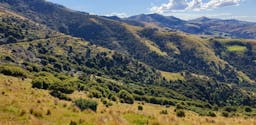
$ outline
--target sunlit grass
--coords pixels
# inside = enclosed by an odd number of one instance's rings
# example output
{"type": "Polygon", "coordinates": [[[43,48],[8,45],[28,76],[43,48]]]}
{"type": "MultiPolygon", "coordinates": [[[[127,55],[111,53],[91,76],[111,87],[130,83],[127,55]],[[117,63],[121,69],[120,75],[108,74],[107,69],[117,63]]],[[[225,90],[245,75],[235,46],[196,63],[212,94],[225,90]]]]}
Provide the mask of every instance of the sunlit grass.
{"type": "Polygon", "coordinates": [[[244,46],[234,45],[232,46],[228,46],[226,47],[229,52],[244,52],[248,49],[244,46]]]}
{"type": "Polygon", "coordinates": [[[181,80],[185,80],[185,78],[180,74],[182,73],[174,73],[168,72],[160,71],[162,76],[168,80],[172,81],[181,80]]]}

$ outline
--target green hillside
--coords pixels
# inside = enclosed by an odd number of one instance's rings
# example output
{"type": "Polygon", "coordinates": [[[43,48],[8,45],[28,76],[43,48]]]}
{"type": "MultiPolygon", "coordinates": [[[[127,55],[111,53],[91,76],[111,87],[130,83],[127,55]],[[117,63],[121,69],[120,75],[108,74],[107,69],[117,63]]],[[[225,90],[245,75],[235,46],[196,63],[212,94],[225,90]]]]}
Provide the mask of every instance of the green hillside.
{"type": "MultiPolygon", "coordinates": [[[[173,117],[177,124],[190,124],[191,119],[184,114],[200,120],[217,116],[216,124],[226,123],[231,124],[233,119],[225,121],[223,117],[239,118],[242,122],[232,122],[237,124],[247,123],[242,117],[251,118],[255,117],[256,100],[255,96],[256,52],[256,40],[214,38],[192,35],[180,32],[168,31],[159,27],[151,28],[145,25],[133,25],[103,17],[95,16],[71,10],[59,5],[40,0],[0,0],[0,27],[0,90],[1,94],[0,102],[4,102],[10,96],[11,100],[0,105],[0,124],[6,124],[13,118],[12,124],[60,124],[64,122],[71,125],[84,124],[137,124],[142,125],[147,124],[170,124],[170,121],[161,121],[173,117]],[[31,105],[25,100],[32,100],[31,105]],[[181,120],[177,117],[186,117],[181,120]],[[56,116],[54,120],[50,115],[56,116]],[[35,108],[38,103],[39,107],[35,108]]],[[[201,122],[208,124],[209,120],[201,122]]]]}

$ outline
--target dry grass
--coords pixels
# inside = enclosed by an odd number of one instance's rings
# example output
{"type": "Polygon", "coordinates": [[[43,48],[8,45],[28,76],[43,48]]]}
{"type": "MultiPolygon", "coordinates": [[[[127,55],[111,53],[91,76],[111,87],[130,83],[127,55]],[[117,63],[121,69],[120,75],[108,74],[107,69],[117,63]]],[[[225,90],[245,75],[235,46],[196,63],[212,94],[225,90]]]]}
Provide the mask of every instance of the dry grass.
{"type": "MultiPolygon", "coordinates": [[[[82,112],[74,106],[71,102],[61,101],[50,96],[47,91],[43,90],[39,90],[31,88],[30,80],[28,79],[23,81],[17,78],[0,75],[0,117],[0,125],[68,125],[72,120],[80,125],[147,125],[145,124],[152,125],[256,125],[256,119],[252,118],[225,118],[219,116],[215,118],[206,117],[202,117],[192,112],[186,112],[186,118],[179,118],[175,116],[174,107],[167,108],[162,106],[149,104],[142,105],[137,102],[133,105],[124,104],[116,103],[111,107],[107,108],[100,103],[97,113],[90,111],[86,111],[82,112]],[[167,110],[169,114],[165,115],[160,115],[160,110],[167,110]],[[144,106],[143,107],[143,111],[140,111],[136,108],[140,105],[144,106]],[[52,112],[49,114],[48,112],[52,112]]],[[[76,92],[70,96],[78,99],[79,97],[87,98],[86,94],[81,92],[76,92]]]]}
{"type": "Polygon", "coordinates": [[[135,37],[147,47],[150,48],[148,49],[156,53],[161,56],[167,56],[167,53],[162,51],[155,43],[147,39],[143,38],[142,38],[136,33],[140,30],[142,29],[140,27],[132,26],[127,24],[123,24],[123,26],[127,28],[135,37]]]}
{"type": "Polygon", "coordinates": [[[181,80],[185,80],[185,79],[182,75],[181,73],[174,73],[168,72],[160,71],[161,75],[168,80],[173,81],[181,80]]]}

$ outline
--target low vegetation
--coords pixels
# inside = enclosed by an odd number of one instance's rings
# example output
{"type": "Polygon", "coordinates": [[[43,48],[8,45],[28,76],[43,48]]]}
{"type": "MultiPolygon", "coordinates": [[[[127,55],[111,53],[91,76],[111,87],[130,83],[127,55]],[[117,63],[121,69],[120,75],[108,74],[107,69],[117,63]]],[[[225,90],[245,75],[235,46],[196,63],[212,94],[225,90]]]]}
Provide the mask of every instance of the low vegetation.
{"type": "Polygon", "coordinates": [[[87,100],[83,99],[79,98],[81,99],[78,99],[74,101],[75,105],[79,107],[79,109],[81,109],[83,111],[87,109],[88,109],[92,110],[96,112],[97,110],[97,104],[98,106],[97,102],[91,100],[87,100]]]}

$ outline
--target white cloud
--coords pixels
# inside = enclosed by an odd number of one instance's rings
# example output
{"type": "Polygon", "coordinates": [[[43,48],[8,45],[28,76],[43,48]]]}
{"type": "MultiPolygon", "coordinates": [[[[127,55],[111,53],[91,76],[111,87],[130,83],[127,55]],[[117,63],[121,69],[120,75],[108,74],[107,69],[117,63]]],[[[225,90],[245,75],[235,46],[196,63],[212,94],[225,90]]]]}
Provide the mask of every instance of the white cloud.
{"type": "Polygon", "coordinates": [[[121,18],[125,18],[129,16],[125,13],[120,13],[114,12],[106,15],[107,16],[116,16],[121,18]]]}
{"type": "Polygon", "coordinates": [[[204,2],[201,0],[169,0],[169,2],[167,3],[165,3],[159,6],[155,6],[150,9],[152,12],[156,13],[165,14],[163,13],[176,12],[180,12],[190,10],[196,11],[212,9],[217,8],[228,6],[239,5],[239,2],[240,4],[241,0],[209,0],[208,2],[204,2]]]}

